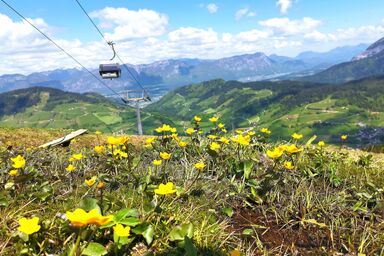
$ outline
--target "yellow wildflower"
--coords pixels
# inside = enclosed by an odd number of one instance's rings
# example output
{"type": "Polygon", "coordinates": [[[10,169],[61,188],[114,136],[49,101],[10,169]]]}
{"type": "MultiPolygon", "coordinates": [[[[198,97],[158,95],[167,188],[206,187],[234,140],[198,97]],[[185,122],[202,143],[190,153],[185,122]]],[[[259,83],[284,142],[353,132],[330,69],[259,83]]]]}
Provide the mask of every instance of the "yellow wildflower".
{"type": "Polygon", "coordinates": [[[100,226],[103,225],[107,224],[113,219],[113,215],[103,216],[99,213],[97,209],[94,209],[88,212],[88,213],[82,209],[79,208],[72,212],[66,211],[66,216],[73,226],[78,227],[83,227],[87,225],[92,225],[92,224],[100,226]]]}
{"type": "Polygon", "coordinates": [[[177,144],[181,147],[185,147],[189,144],[187,142],[181,141],[177,144]]]}
{"type": "Polygon", "coordinates": [[[291,136],[292,138],[298,140],[302,138],[303,136],[303,134],[293,133],[291,136]]]}
{"type": "Polygon", "coordinates": [[[120,150],[118,152],[120,157],[127,158],[128,157],[128,153],[120,150]]]}
{"type": "Polygon", "coordinates": [[[227,133],[227,130],[225,128],[221,130],[223,133],[227,133]]]}
{"type": "Polygon", "coordinates": [[[70,157],[70,161],[72,158],[72,161],[79,160],[81,160],[83,157],[82,153],[78,153],[80,154],[73,154],[71,158],[70,157]]]}
{"type": "Polygon", "coordinates": [[[66,169],[67,171],[71,172],[75,170],[77,168],[73,165],[71,164],[67,166],[66,169]]]}
{"type": "Polygon", "coordinates": [[[341,138],[341,140],[345,140],[349,137],[347,135],[343,135],[339,138],[341,138]]]}
{"type": "Polygon", "coordinates": [[[226,126],[222,123],[219,123],[218,126],[219,129],[222,129],[226,126]]]}
{"type": "Polygon", "coordinates": [[[185,132],[187,133],[185,134],[192,135],[195,131],[196,133],[196,130],[192,128],[187,128],[185,132]]]}
{"type": "Polygon", "coordinates": [[[293,167],[292,162],[288,161],[285,161],[284,164],[284,168],[289,169],[287,170],[291,170],[294,169],[294,165],[293,167]]]}
{"type": "Polygon", "coordinates": [[[11,176],[15,176],[18,175],[18,170],[16,169],[14,170],[12,170],[7,173],[11,176]]]}
{"type": "Polygon", "coordinates": [[[238,135],[238,136],[231,138],[231,140],[241,145],[249,145],[250,143],[250,136],[248,135],[244,136],[242,135],[238,135]]]}
{"type": "Polygon", "coordinates": [[[278,158],[282,155],[284,151],[280,150],[282,149],[277,148],[276,147],[273,151],[269,150],[268,149],[266,153],[268,157],[273,158],[278,158]]]}
{"type": "Polygon", "coordinates": [[[224,137],[221,137],[220,139],[220,143],[221,142],[224,144],[229,144],[230,140],[224,137]]]}
{"type": "Polygon", "coordinates": [[[285,150],[286,152],[289,145],[283,144],[285,145],[280,145],[279,144],[278,149],[284,152],[285,150]]]}
{"type": "Polygon", "coordinates": [[[217,122],[219,118],[215,116],[214,116],[210,118],[209,117],[209,121],[213,123],[217,122]]]}
{"type": "Polygon", "coordinates": [[[151,137],[147,138],[145,142],[146,144],[150,144],[154,142],[155,141],[155,137],[151,137]]]}
{"type": "Polygon", "coordinates": [[[172,155],[166,152],[160,152],[160,157],[165,160],[168,160],[171,156],[172,155]]]}
{"type": "Polygon", "coordinates": [[[172,128],[170,125],[166,124],[163,124],[162,127],[159,127],[154,130],[159,133],[164,132],[169,132],[173,130],[174,129],[176,128],[172,128]]]}
{"type": "Polygon", "coordinates": [[[271,134],[271,131],[267,128],[262,128],[260,131],[265,134],[271,134]]]}
{"type": "Polygon", "coordinates": [[[325,146],[325,142],[323,141],[319,141],[318,144],[318,146],[323,147],[325,146]]]}
{"type": "Polygon", "coordinates": [[[254,131],[248,131],[248,135],[251,136],[255,135],[257,133],[254,131]]]}
{"type": "Polygon", "coordinates": [[[237,250],[231,250],[233,251],[229,252],[229,256],[241,256],[241,253],[237,250]]]}
{"type": "Polygon", "coordinates": [[[85,179],[85,184],[89,186],[90,187],[92,187],[95,183],[97,179],[97,178],[98,177],[94,176],[90,179],[85,179]]]}
{"type": "Polygon", "coordinates": [[[209,135],[206,137],[209,139],[215,140],[217,137],[216,135],[211,135],[213,134],[209,135]]]}
{"type": "Polygon", "coordinates": [[[11,160],[13,163],[12,167],[17,168],[15,169],[23,168],[25,166],[26,162],[26,161],[23,156],[19,155],[14,158],[11,158],[11,160]]]}
{"type": "Polygon", "coordinates": [[[108,138],[107,136],[107,143],[110,145],[115,146],[125,144],[129,139],[129,137],[128,136],[124,136],[118,137],[109,136],[108,138]]]}
{"type": "Polygon", "coordinates": [[[171,194],[176,192],[175,188],[174,190],[174,184],[172,182],[168,182],[165,184],[159,184],[158,188],[154,190],[155,193],[161,195],[171,194]]]}
{"type": "Polygon", "coordinates": [[[177,132],[177,129],[173,127],[174,128],[171,128],[170,132],[175,133],[177,132]]]}
{"type": "Polygon", "coordinates": [[[95,134],[97,135],[101,135],[103,133],[100,131],[96,131],[95,134]]]}
{"type": "Polygon", "coordinates": [[[196,169],[200,169],[199,170],[203,169],[206,165],[202,162],[199,162],[194,165],[196,169]]]}
{"type": "Polygon", "coordinates": [[[294,144],[291,145],[289,145],[286,147],[286,151],[291,154],[297,153],[303,150],[299,148],[294,144]]]}
{"type": "Polygon", "coordinates": [[[98,153],[102,153],[104,151],[105,147],[103,146],[95,146],[94,149],[94,151],[98,153]]]}
{"type": "Polygon", "coordinates": [[[38,225],[39,219],[38,217],[34,217],[30,219],[24,218],[24,217],[18,220],[20,226],[17,229],[22,232],[28,235],[35,233],[39,231],[41,227],[42,226],[38,225]]]}
{"type": "Polygon", "coordinates": [[[113,155],[116,156],[117,156],[117,155],[121,157],[126,158],[128,157],[128,154],[125,152],[119,149],[117,149],[113,151],[113,155]]]}
{"type": "Polygon", "coordinates": [[[122,224],[118,224],[113,227],[114,233],[116,236],[123,237],[128,237],[130,233],[130,227],[128,226],[124,227],[122,224]]]}
{"type": "Polygon", "coordinates": [[[216,151],[218,149],[220,149],[220,145],[218,143],[214,142],[212,142],[209,147],[211,150],[216,151]]]}
{"type": "Polygon", "coordinates": [[[162,164],[162,160],[161,159],[159,160],[155,160],[157,159],[153,160],[153,165],[158,166],[162,164]]]}
{"type": "Polygon", "coordinates": [[[101,181],[96,185],[97,189],[104,189],[105,187],[105,183],[101,181]]]}
{"type": "Polygon", "coordinates": [[[194,116],[194,121],[196,122],[200,122],[202,120],[201,117],[197,116],[194,116]]]}

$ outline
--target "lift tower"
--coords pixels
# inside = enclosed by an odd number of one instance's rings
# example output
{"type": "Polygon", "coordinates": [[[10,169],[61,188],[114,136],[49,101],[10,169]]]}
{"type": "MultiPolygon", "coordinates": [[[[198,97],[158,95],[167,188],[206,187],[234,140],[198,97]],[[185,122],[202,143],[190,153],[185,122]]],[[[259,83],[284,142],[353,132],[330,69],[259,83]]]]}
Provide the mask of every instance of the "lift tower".
{"type": "Polygon", "coordinates": [[[150,98],[145,90],[128,90],[124,92],[123,99],[125,100],[126,104],[132,105],[136,108],[137,126],[138,131],[138,135],[143,135],[143,131],[142,126],[140,108],[140,103],[151,101],[151,99],[150,98]]]}

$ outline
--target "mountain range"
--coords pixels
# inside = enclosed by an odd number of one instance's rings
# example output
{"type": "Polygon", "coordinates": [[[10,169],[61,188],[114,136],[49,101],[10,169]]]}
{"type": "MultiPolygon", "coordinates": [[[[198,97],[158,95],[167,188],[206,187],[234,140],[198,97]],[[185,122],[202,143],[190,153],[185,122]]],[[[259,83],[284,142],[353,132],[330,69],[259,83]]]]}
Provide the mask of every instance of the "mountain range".
{"type": "Polygon", "coordinates": [[[342,83],[374,76],[380,76],[384,75],[384,37],[370,46],[364,51],[356,55],[352,60],[335,65],[325,70],[310,76],[305,76],[297,79],[307,81],[327,83],[342,83]]]}
{"type": "MultiPolygon", "coordinates": [[[[361,52],[367,45],[361,45],[337,48],[328,52],[323,53],[309,52],[304,52],[293,58],[289,57],[273,55],[268,56],[263,53],[248,54],[213,60],[191,59],[173,59],[155,62],[150,64],[134,65],[126,64],[125,66],[130,72],[123,69],[121,78],[105,82],[111,87],[117,90],[129,88],[137,89],[136,80],[137,80],[149,90],[152,96],[157,96],[165,94],[168,91],[179,86],[218,78],[227,80],[254,81],[277,77],[283,75],[305,71],[323,69],[337,63],[349,60],[361,52]],[[135,80],[130,74],[135,75],[135,80]]],[[[56,69],[58,70],[37,72],[27,75],[16,74],[0,76],[0,92],[4,92],[16,89],[26,88],[36,86],[45,86],[72,92],[83,92],[92,91],[106,94],[110,93],[107,88],[94,79],[89,73],[84,70],[72,69],[56,69]]],[[[98,70],[91,70],[94,74],[98,75],[98,70]]]]}

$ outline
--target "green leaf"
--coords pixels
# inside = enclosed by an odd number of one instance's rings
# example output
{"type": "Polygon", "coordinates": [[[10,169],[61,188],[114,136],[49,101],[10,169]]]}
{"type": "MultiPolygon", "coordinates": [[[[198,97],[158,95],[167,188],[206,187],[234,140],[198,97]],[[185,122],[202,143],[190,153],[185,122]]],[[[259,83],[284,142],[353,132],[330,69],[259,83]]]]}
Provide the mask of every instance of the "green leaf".
{"type": "Polygon", "coordinates": [[[312,144],[315,139],[316,141],[317,136],[315,135],[314,135],[306,142],[305,146],[307,147],[311,144],[312,144]]]}
{"type": "Polygon", "coordinates": [[[222,211],[222,212],[228,216],[228,217],[232,217],[234,212],[232,208],[228,207],[227,208],[223,208],[222,211]]]}
{"type": "Polygon", "coordinates": [[[134,217],[130,217],[120,221],[119,223],[122,224],[133,227],[138,225],[139,224],[143,223],[139,220],[140,219],[134,217]]]}
{"type": "Polygon", "coordinates": [[[88,245],[84,250],[82,254],[82,255],[93,256],[99,256],[106,255],[108,253],[104,246],[98,243],[92,242],[88,244],[88,245]]]}
{"type": "Polygon", "coordinates": [[[319,226],[320,228],[324,228],[328,226],[324,223],[320,223],[316,221],[318,220],[312,219],[304,219],[303,221],[307,223],[313,224],[319,226]]]}
{"type": "Polygon", "coordinates": [[[147,229],[142,233],[144,234],[142,234],[146,241],[149,246],[152,243],[154,234],[154,229],[152,225],[149,225],[147,229]]]}
{"type": "Polygon", "coordinates": [[[42,201],[46,201],[47,198],[50,197],[51,193],[47,192],[39,192],[32,194],[35,195],[33,196],[41,200],[42,201]]]}
{"type": "Polygon", "coordinates": [[[100,208],[97,203],[97,199],[91,198],[83,198],[80,203],[79,206],[81,208],[86,211],[89,211],[93,209],[97,209],[100,213],[100,208]]]}
{"type": "Polygon", "coordinates": [[[154,229],[152,225],[148,225],[148,224],[143,223],[141,224],[140,224],[134,228],[132,230],[133,233],[140,235],[142,235],[145,239],[148,245],[149,245],[152,243],[154,234],[154,229]]]}
{"type": "Polygon", "coordinates": [[[13,182],[9,182],[4,185],[5,190],[7,190],[13,188],[15,184],[13,182]]]}
{"type": "Polygon", "coordinates": [[[0,196],[0,207],[7,207],[9,203],[6,197],[7,196],[1,195],[0,196]]]}
{"type": "Polygon", "coordinates": [[[244,173],[244,177],[247,179],[249,179],[249,177],[253,168],[253,161],[249,160],[245,161],[241,163],[240,164],[240,168],[243,172],[244,173]]]}
{"type": "Polygon", "coordinates": [[[173,241],[180,241],[184,240],[184,237],[187,236],[191,238],[193,235],[193,224],[191,223],[187,224],[185,224],[177,226],[171,230],[170,234],[169,232],[170,240],[173,241]]]}
{"type": "Polygon", "coordinates": [[[139,215],[136,209],[130,209],[126,208],[119,211],[114,215],[114,219],[113,219],[116,223],[120,223],[124,218],[129,217],[138,217],[139,215]]]}
{"type": "Polygon", "coordinates": [[[253,187],[251,187],[251,194],[253,195],[254,199],[258,204],[262,204],[263,203],[263,199],[258,195],[256,189],[253,187]]]}
{"type": "Polygon", "coordinates": [[[197,256],[197,252],[198,252],[196,247],[194,245],[191,239],[187,236],[185,236],[184,239],[185,242],[184,247],[187,256],[197,256]]]}
{"type": "Polygon", "coordinates": [[[253,229],[244,229],[242,233],[242,234],[247,235],[251,235],[253,233],[253,229]]]}

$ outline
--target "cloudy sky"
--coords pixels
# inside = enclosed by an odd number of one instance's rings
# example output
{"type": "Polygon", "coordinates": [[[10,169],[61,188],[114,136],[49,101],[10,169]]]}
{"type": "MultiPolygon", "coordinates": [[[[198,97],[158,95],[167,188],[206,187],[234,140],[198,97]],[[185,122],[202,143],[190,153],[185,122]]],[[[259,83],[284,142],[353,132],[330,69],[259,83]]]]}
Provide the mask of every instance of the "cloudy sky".
{"type": "MultiPolygon", "coordinates": [[[[172,58],[199,58],[212,59],[248,53],[261,52],[290,56],[294,56],[303,51],[326,51],[339,46],[371,43],[384,36],[384,0],[224,0],[212,1],[190,0],[186,1],[168,0],[79,0],[108,39],[114,41],[119,54],[126,63],[141,64],[172,58]]],[[[80,9],[75,0],[5,0],[35,25],[46,33],[87,67],[96,69],[99,63],[112,58],[112,52],[80,9]]],[[[27,74],[31,72],[78,66],[14,13],[0,1],[0,74],[15,73],[27,74]]]]}

